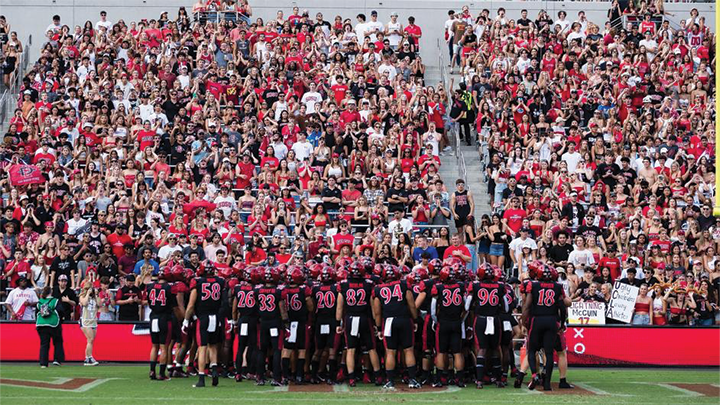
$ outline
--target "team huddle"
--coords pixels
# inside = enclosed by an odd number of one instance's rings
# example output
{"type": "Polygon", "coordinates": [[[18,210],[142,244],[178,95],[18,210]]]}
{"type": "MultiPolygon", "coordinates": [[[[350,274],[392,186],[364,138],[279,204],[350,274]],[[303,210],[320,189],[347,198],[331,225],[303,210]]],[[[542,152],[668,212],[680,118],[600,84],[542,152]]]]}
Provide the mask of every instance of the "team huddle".
{"type": "Polygon", "coordinates": [[[155,380],[198,375],[197,387],[203,387],[208,373],[215,387],[222,375],[237,380],[252,379],[263,386],[270,375],[270,385],[334,383],[346,382],[351,388],[361,382],[394,389],[397,378],[413,389],[423,385],[464,387],[473,381],[478,389],[490,383],[500,388],[507,386],[508,371],[519,389],[529,368],[532,374],[528,389],[540,386],[549,391],[553,367],[553,351],[558,353],[562,388],[573,388],[565,381],[566,364],[563,331],[570,302],[558,280],[555,269],[538,262],[530,266],[530,278],[522,282],[516,295],[517,279],[505,280],[501,268],[484,264],[474,273],[467,272],[464,262],[455,258],[426,260],[413,269],[361,259],[331,264],[309,261],[275,267],[246,266],[243,262],[221,268],[197,262],[190,268],[171,264],[161,269],[156,281],[144,285],[144,299],[151,310],[150,329],[152,342],[150,379],[155,380]],[[515,363],[512,338],[521,336],[526,331],[527,355],[519,370],[515,363]],[[538,372],[538,352],[544,350],[544,372],[538,372]],[[521,324],[513,316],[522,307],[521,324]]]}

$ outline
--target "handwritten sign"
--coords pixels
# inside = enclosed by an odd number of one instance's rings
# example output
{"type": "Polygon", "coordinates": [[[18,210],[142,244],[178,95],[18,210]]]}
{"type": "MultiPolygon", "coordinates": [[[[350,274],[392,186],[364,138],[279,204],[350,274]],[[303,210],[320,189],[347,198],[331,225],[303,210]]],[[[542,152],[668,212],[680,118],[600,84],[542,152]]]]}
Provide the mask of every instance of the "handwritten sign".
{"type": "Polygon", "coordinates": [[[605,303],[595,302],[573,302],[571,307],[568,310],[568,324],[573,325],[605,325],[605,315],[606,307],[605,303]]]}
{"type": "Polygon", "coordinates": [[[606,317],[626,323],[630,323],[634,311],[636,299],[639,292],[639,288],[634,286],[615,281],[610,301],[607,308],[606,317]]]}

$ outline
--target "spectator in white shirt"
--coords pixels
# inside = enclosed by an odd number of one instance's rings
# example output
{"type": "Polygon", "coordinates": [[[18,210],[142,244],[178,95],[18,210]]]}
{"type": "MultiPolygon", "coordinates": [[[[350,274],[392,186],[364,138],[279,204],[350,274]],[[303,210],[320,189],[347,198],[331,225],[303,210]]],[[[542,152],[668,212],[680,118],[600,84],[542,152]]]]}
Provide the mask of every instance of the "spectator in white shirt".
{"type": "Polygon", "coordinates": [[[167,260],[173,253],[177,251],[182,252],[183,248],[177,244],[177,236],[174,234],[169,234],[167,239],[169,243],[160,248],[158,252],[158,258],[162,261],[167,260]]]}
{"type": "Polygon", "coordinates": [[[377,42],[377,33],[381,33],[384,32],[384,27],[383,23],[379,22],[377,19],[378,16],[377,11],[373,10],[371,13],[371,20],[365,24],[365,35],[370,37],[371,42],[377,42]]]}
{"type": "MultiPolygon", "coordinates": [[[[581,269],[585,266],[591,266],[595,264],[595,260],[592,253],[585,245],[585,239],[581,236],[577,236],[574,250],[570,253],[568,258],[568,262],[573,264],[576,269],[581,269]]],[[[578,276],[582,277],[582,274],[578,274],[578,276]]]]}
{"type": "Polygon", "coordinates": [[[367,28],[366,17],[362,12],[356,16],[358,22],[355,27],[355,31],[357,38],[357,44],[364,44],[365,35],[367,28]]]}
{"type": "Polygon", "coordinates": [[[95,27],[96,30],[98,30],[102,27],[107,28],[105,29],[109,32],[110,31],[113,25],[113,23],[107,20],[107,14],[104,10],[100,12],[100,20],[96,22],[95,27]]]}
{"type": "Polygon", "coordinates": [[[17,279],[17,287],[10,292],[5,303],[7,309],[8,309],[10,320],[21,320],[28,321],[35,320],[35,308],[34,308],[38,301],[38,297],[34,290],[28,287],[28,280],[24,275],[17,279]]]}
{"type": "Polygon", "coordinates": [[[311,143],[307,141],[306,134],[304,133],[298,133],[298,141],[294,143],[291,149],[295,152],[296,157],[298,161],[302,161],[309,158],[312,154],[314,149],[311,143]]]}
{"type": "Polygon", "coordinates": [[[392,245],[395,246],[398,244],[398,237],[400,233],[409,233],[412,229],[413,225],[411,220],[404,218],[404,213],[401,209],[394,212],[394,218],[388,225],[388,231],[392,237],[392,245]]]}
{"type": "Polygon", "coordinates": [[[306,106],[307,110],[307,114],[314,114],[316,111],[316,104],[322,103],[322,96],[317,90],[317,83],[311,82],[309,86],[309,91],[304,94],[301,100],[302,103],[306,106]]]}

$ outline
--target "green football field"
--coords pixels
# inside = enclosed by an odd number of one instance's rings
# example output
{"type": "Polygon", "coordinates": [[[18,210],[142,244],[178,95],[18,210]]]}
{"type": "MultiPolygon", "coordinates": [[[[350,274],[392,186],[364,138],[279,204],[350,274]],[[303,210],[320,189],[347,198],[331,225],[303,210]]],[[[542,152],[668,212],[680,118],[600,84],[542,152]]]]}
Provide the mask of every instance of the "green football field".
{"type": "Polygon", "coordinates": [[[207,387],[202,389],[192,388],[195,378],[166,381],[150,381],[147,377],[149,367],[136,365],[103,365],[91,367],[70,364],[41,370],[39,366],[26,364],[0,364],[0,404],[156,404],[161,403],[184,404],[231,403],[243,402],[276,404],[315,404],[414,403],[454,404],[483,402],[488,403],[585,403],[680,404],[684,403],[703,404],[720,404],[720,374],[719,370],[649,369],[571,369],[568,379],[577,386],[574,390],[556,390],[548,393],[508,387],[500,390],[491,386],[479,391],[473,387],[461,389],[454,387],[438,389],[426,388],[411,391],[402,388],[395,392],[384,392],[374,386],[359,386],[353,389],[343,385],[332,386],[322,385],[293,386],[276,388],[268,386],[258,387],[252,382],[237,383],[229,379],[221,379],[219,387],[207,387]]]}

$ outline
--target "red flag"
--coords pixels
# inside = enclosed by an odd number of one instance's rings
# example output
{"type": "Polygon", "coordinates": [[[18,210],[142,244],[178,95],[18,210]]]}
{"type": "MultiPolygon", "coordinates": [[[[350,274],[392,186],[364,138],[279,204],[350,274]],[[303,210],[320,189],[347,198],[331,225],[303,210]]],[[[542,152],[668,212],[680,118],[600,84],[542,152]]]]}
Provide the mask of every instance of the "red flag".
{"type": "Polygon", "coordinates": [[[37,166],[33,165],[13,165],[8,171],[11,184],[15,186],[22,186],[32,184],[43,184],[46,180],[37,166]]]}

